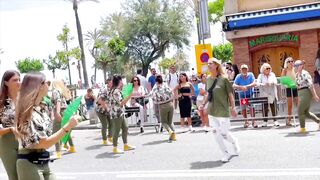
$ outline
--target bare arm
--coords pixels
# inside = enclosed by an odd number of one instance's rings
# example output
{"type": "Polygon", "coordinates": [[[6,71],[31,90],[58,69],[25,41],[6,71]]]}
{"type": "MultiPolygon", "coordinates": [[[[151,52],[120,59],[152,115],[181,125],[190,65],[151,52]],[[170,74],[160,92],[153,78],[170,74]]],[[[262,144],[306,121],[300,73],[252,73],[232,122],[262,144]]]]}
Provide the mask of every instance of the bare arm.
{"type": "Polygon", "coordinates": [[[230,110],[231,114],[232,117],[236,117],[237,115],[236,111],[235,110],[235,102],[233,93],[232,92],[228,94],[230,106],[230,110]]]}
{"type": "Polygon", "coordinates": [[[13,128],[10,127],[8,128],[1,128],[0,131],[0,136],[7,134],[13,131],[11,129],[13,128]]]}
{"type": "Polygon", "coordinates": [[[73,117],[72,118],[65,126],[55,133],[50,136],[49,137],[40,139],[39,144],[36,145],[32,148],[39,149],[48,149],[58,142],[59,142],[59,140],[69,132],[72,128],[76,126],[78,122],[77,118],[73,117]]]}

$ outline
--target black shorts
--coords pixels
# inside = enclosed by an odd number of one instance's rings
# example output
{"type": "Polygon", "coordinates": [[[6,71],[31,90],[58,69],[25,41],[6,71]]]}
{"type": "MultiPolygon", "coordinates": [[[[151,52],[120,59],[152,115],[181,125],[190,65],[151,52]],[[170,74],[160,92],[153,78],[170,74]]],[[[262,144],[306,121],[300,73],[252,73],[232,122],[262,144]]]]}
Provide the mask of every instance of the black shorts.
{"type": "Polygon", "coordinates": [[[292,88],[286,88],[286,93],[287,97],[298,97],[298,90],[295,88],[290,89],[292,88]],[[292,95],[291,93],[292,91],[292,95]]]}

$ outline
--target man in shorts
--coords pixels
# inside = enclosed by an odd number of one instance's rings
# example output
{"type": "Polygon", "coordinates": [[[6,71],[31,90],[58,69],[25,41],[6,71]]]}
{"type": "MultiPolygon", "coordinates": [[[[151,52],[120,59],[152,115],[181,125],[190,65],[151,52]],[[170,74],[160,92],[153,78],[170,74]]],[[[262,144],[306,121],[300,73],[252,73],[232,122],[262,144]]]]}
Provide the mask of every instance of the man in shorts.
{"type": "MultiPolygon", "coordinates": [[[[233,87],[239,91],[239,97],[240,105],[242,112],[243,117],[246,118],[247,118],[247,108],[251,109],[250,110],[251,117],[255,117],[254,110],[254,108],[248,104],[248,98],[252,98],[254,93],[253,87],[254,89],[255,85],[256,87],[255,78],[252,72],[248,72],[248,67],[246,64],[242,64],[241,67],[241,73],[237,75],[234,81],[233,87]]],[[[250,124],[249,124],[248,120],[245,120],[244,128],[248,128],[250,124]]],[[[258,127],[255,121],[256,120],[252,120],[252,127],[256,128],[258,127]]]]}

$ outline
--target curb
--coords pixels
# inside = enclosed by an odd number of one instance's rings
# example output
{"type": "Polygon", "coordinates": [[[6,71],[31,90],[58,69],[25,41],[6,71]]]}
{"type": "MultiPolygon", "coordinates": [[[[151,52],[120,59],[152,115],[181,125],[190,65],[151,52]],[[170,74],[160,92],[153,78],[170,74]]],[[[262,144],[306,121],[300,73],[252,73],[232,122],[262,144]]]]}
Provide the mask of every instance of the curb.
{"type": "MultiPolygon", "coordinates": [[[[85,120],[87,121],[81,121],[88,123],[86,126],[86,124],[75,127],[73,130],[88,130],[101,129],[98,126],[99,123],[93,124],[89,124],[90,120],[85,120]]],[[[261,121],[265,119],[275,119],[279,120],[281,119],[285,119],[289,116],[276,116],[274,117],[270,116],[268,117],[255,117],[256,122],[257,121],[261,121]]],[[[235,119],[230,119],[231,122],[242,122],[246,120],[251,120],[254,118],[237,118],[235,119]]],[[[174,121],[174,125],[180,125],[180,121],[176,121],[175,123],[174,121]]],[[[140,127],[139,126],[135,125],[132,125],[128,127],[131,128],[136,127],[140,127]]],[[[320,116],[320,112],[315,112],[317,113],[313,113],[319,117],[320,116]]],[[[146,125],[143,127],[148,127],[153,126],[155,125],[146,125]]],[[[295,115],[296,118],[299,118],[297,117],[299,116],[295,115]]],[[[240,114],[239,116],[241,116],[240,114]]]]}

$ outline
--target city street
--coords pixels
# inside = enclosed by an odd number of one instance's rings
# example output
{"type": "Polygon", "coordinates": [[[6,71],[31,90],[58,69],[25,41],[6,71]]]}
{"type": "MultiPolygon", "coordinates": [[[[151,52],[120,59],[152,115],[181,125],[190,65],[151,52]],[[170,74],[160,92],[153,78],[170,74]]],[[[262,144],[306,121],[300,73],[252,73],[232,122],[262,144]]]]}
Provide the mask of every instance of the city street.
{"type": "MultiPolygon", "coordinates": [[[[197,179],[243,179],[247,180],[260,179],[286,179],[290,180],[303,179],[311,179],[318,180],[320,176],[320,153],[319,148],[320,136],[320,131],[317,131],[317,125],[313,122],[307,122],[307,128],[310,132],[305,135],[297,134],[297,129],[284,127],[274,128],[270,122],[269,127],[254,129],[250,128],[246,130],[242,128],[242,124],[233,123],[232,131],[239,140],[241,148],[240,156],[236,156],[231,159],[229,163],[224,164],[220,162],[220,152],[213,136],[212,132],[206,133],[198,127],[195,132],[183,132],[178,128],[177,141],[172,143],[167,143],[168,133],[157,134],[153,127],[146,128],[145,134],[140,134],[138,128],[130,128],[129,143],[137,146],[136,150],[128,152],[122,155],[112,155],[112,146],[103,146],[100,136],[100,131],[96,129],[92,130],[77,130],[73,131],[74,140],[76,144],[77,153],[73,154],[65,154],[62,159],[58,160],[51,164],[51,167],[54,171],[58,179],[75,179],[79,180],[98,179],[197,179]]],[[[0,179],[7,179],[4,170],[1,164],[0,169],[0,179]]],[[[120,146],[122,149],[122,140],[119,138],[120,146]]],[[[282,125],[285,121],[279,121],[282,125]]]]}

